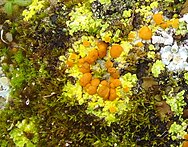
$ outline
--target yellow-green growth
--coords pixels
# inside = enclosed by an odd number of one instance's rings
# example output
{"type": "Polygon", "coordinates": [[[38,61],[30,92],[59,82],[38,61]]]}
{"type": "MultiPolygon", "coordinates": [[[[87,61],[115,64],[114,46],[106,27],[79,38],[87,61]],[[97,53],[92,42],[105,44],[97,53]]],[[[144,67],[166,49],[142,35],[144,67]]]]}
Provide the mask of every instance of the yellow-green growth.
{"type": "Polygon", "coordinates": [[[36,119],[32,118],[28,120],[25,119],[20,122],[17,122],[16,127],[11,130],[9,134],[10,134],[10,136],[13,140],[16,146],[19,147],[25,147],[23,146],[30,147],[36,147],[37,145],[38,140],[39,142],[39,138],[37,129],[35,125],[35,120],[36,119]],[[27,137],[26,138],[26,134],[32,134],[33,137],[31,139],[27,137]]]}
{"type": "Polygon", "coordinates": [[[165,66],[161,60],[157,60],[153,65],[151,69],[152,73],[154,77],[158,77],[159,75],[159,73],[160,75],[162,71],[165,70],[165,66]]]}
{"type": "Polygon", "coordinates": [[[35,14],[41,10],[44,6],[45,1],[44,0],[38,1],[40,0],[32,0],[34,1],[30,4],[32,5],[29,5],[28,9],[23,11],[22,14],[24,17],[24,21],[29,21],[35,14]]]}
{"type": "Polygon", "coordinates": [[[98,19],[93,19],[93,17],[91,16],[93,16],[92,12],[88,9],[86,5],[81,6],[81,4],[78,4],[78,7],[75,8],[75,10],[71,11],[70,15],[69,13],[70,18],[71,19],[66,22],[67,26],[71,29],[69,31],[70,35],[74,35],[72,34],[78,31],[85,31],[90,33],[94,33],[99,30],[100,26],[101,26],[102,20],[98,19]]]}
{"type": "Polygon", "coordinates": [[[188,73],[184,73],[184,78],[187,85],[188,83],[188,73]]]}
{"type": "Polygon", "coordinates": [[[179,139],[183,139],[184,135],[188,134],[186,133],[187,123],[185,122],[180,123],[182,124],[177,124],[175,121],[170,127],[169,132],[172,139],[173,140],[179,139]]]}
{"type": "Polygon", "coordinates": [[[165,99],[167,104],[171,107],[171,109],[174,113],[174,115],[179,116],[181,116],[183,113],[184,107],[186,104],[186,102],[184,100],[184,96],[183,96],[185,92],[183,89],[182,91],[178,93],[175,95],[171,92],[173,92],[172,90],[168,95],[164,95],[162,96],[164,100],[165,99]]]}

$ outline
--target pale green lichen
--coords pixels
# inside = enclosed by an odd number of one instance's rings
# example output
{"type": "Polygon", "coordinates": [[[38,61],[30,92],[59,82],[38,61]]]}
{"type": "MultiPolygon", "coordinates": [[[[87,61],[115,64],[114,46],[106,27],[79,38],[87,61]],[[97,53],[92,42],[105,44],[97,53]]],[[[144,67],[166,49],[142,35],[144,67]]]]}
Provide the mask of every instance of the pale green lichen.
{"type": "Polygon", "coordinates": [[[82,88],[79,83],[80,82],[76,82],[74,85],[70,82],[66,82],[68,83],[63,87],[63,96],[67,97],[69,99],[69,103],[72,105],[74,105],[76,101],[76,99],[81,106],[84,102],[84,100],[82,96],[83,91],[82,93],[82,88]]]}
{"type": "Polygon", "coordinates": [[[152,51],[156,50],[155,46],[151,44],[150,43],[149,47],[148,47],[150,51],[152,51]]]}
{"type": "Polygon", "coordinates": [[[183,96],[185,92],[185,90],[183,90],[175,95],[174,93],[173,95],[173,91],[174,90],[170,91],[168,95],[164,95],[162,96],[164,100],[165,98],[166,102],[170,107],[175,116],[181,116],[183,113],[184,107],[186,104],[186,102],[184,100],[184,96],[183,96]]]}
{"type": "Polygon", "coordinates": [[[100,0],[98,1],[102,4],[111,4],[111,0],[100,0]]]}
{"type": "Polygon", "coordinates": [[[187,85],[188,83],[188,72],[186,73],[184,73],[184,78],[187,85]]]}
{"type": "Polygon", "coordinates": [[[154,77],[158,77],[159,75],[159,73],[160,75],[162,71],[165,70],[165,66],[161,60],[157,60],[153,65],[151,69],[151,71],[154,77]]]}
{"type": "Polygon", "coordinates": [[[127,18],[131,17],[132,11],[131,9],[127,10],[124,10],[123,13],[123,17],[127,18]]]}
{"type": "Polygon", "coordinates": [[[11,130],[9,134],[10,134],[10,136],[13,140],[16,146],[19,147],[36,147],[37,145],[38,140],[39,142],[39,137],[37,132],[38,132],[36,127],[35,124],[35,120],[34,118],[30,118],[29,120],[24,119],[24,120],[21,121],[23,122],[17,122],[16,127],[11,130]],[[33,137],[31,139],[26,137],[27,135],[25,134],[32,134],[33,137]]]}
{"type": "Polygon", "coordinates": [[[81,31],[85,31],[89,33],[95,33],[101,29],[102,27],[102,20],[100,19],[93,19],[93,13],[89,10],[87,6],[85,5],[78,4],[78,5],[74,10],[73,9],[69,15],[70,17],[70,21],[69,19],[66,23],[69,28],[70,28],[69,31],[70,35],[72,35],[76,32],[81,31]]]}
{"type": "Polygon", "coordinates": [[[155,52],[154,51],[150,51],[147,53],[147,57],[150,59],[155,59],[155,52]]]}
{"type": "Polygon", "coordinates": [[[124,88],[128,87],[130,89],[136,85],[138,79],[137,78],[136,74],[126,73],[128,74],[124,74],[126,75],[120,77],[120,80],[122,84],[123,89],[124,88]]]}
{"type": "Polygon", "coordinates": [[[170,138],[171,136],[172,140],[183,139],[184,135],[188,134],[186,133],[187,123],[185,122],[180,123],[182,124],[177,124],[175,121],[170,127],[169,132],[170,134],[170,138]]]}
{"type": "Polygon", "coordinates": [[[88,103],[88,108],[86,112],[89,114],[95,114],[93,115],[97,116],[102,119],[103,117],[109,126],[112,122],[117,122],[119,120],[116,116],[116,114],[120,114],[119,115],[129,110],[130,110],[129,102],[129,98],[127,96],[120,99],[120,98],[115,99],[117,100],[111,101],[104,101],[103,98],[102,98],[97,95],[92,96],[87,94],[84,94],[85,96],[90,98],[90,101],[88,103]],[[114,112],[110,112],[110,107],[115,107],[116,111],[114,112]]]}
{"type": "Polygon", "coordinates": [[[141,5],[143,6],[136,8],[135,12],[141,14],[139,15],[143,16],[143,21],[147,23],[149,23],[152,17],[151,17],[153,14],[151,10],[152,8],[149,6],[145,6],[141,5]]]}
{"type": "Polygon", "coordinates": [[[152,2],[150,5],[151,9],[158,8],[159,3],[155,1],[156,2],[152,2]]]}
{"type": "Polygon", "coordinates": [[[183,36],[188,33],[187,24],[185,21],[179,21],[179,25],[175,33],[177,35],[182,35],[183,36]]]}
{"type": "Polygon", "coordinates": [[[44,6],[45,1],[44,0],[38,1],[40,0],[32,0],[34,1],[30,4],[32,5],[29,5],[28,10],[24,10],[22,13],[22,16],[24,16],[23,20],[25,21],[29,21],[37,12],[41,11],[41,10],[44,6]]]}

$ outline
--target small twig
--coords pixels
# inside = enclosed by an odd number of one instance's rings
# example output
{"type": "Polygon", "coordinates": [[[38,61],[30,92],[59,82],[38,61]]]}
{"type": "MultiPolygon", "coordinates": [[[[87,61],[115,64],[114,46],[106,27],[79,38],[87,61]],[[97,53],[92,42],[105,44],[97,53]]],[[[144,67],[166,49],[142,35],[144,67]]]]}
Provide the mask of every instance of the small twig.
{"type": "Polygon", "coordinates": [[[56,94],[57,93],[53,92],[49,95],[43,96],[43,98],[47,98],[52,96],[56,94]]]}
{"type": "Polygon", "coordinates": [[[3,43],[8,44],[8,42],[6,42],[3,38],[3,32],[4,32],[2,28],[1,33],[1,38],[2,42],[5,42],[3,43]]]}

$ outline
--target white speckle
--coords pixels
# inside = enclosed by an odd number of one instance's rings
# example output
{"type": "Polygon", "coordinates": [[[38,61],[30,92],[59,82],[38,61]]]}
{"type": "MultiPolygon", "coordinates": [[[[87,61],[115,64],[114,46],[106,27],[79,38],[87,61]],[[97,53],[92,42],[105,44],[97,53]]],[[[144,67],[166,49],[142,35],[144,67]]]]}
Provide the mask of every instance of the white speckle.
{"type": "Polygon", "coordinates": [[[26,101],[26,105],[29,105],[30,100],[28,98],[26,101]]]}

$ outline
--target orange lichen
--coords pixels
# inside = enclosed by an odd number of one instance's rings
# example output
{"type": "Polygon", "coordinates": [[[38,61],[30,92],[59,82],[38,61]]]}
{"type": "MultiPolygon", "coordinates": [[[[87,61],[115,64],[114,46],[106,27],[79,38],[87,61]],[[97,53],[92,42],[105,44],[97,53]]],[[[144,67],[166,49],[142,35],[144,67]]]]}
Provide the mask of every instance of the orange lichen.
{"type": "Polygon", "coordinates": [[[120,76],[119,71],[117,71],[115,72],[110,74],[114,79],[118,79],[120,76]]]}
{"type": "Polygon", "coordinates": [[[161,28],[165,29],[169,27],[169,24],[166,22],[164,22],[160,24],[161,28]]]}
{"type": "Polygon", "coordinates": [[[108,99],[110,90],[109,87],[105,86],[104,87],[103,85],[99,87],[97,92],[99,96],[103,98],[105,100],[107,100],[108,99]]]}
{"type": "Polygon", "coordinates": [[[113,44],[110,50],[110,54],[112,58],[118,58],[121,54],[123,51],[123,49],[120,45],[116,44],[114,46],[113,44]]]}
{"type": "Polygon", "coordinates": [[[106,60],[105,67],[108,69],[113,67],[113,63],[109,60],[107,62],[106,60]]]}
{"type": "Polygon", "coordinates": [[[88,54],[89,55],[85,57],[85,61],[89,63],[90,64],[92,64],[97,60],[98,56],[98,51],[95,49],[91,50],[88,54]]]}
{"type": "Polygon", "coordinates": [[[102,80],[100,84],[104,86],[109,86],[109,85],[108,81],[104,80],[103,81],[102,80]]]}
{"type": "Polygon", "coordinates": [[[127,86],[122,89],[126,92],[130,91],[129,90],[129,87],[127,86]]]}
{"type": "Polygon", "coordinates": [[[116,68],[112,67],[110,68],[108,68],[108,72],[111,74],[116,72],[116,68]]]}
{"type": "Polygon", "coordinates": [[[116,88],[114,84],[112,83],[110,83],[110,88],[116,88]]]}
{"type": "Polygon", "coordinates": [[[111,38],[112,37],[106,36],[105,35],[104,41],[106,42],[110,42],[111,38]]]}
{"type": "Polygon", "coordinates": [[[78,58],[78,56],[74,53],[70,54],[70,55],[66,63],[67,66],[69,67],[73,67],[74,63],[76,63],[78,58]]]}
{"type": "Polygon", "coordinates": [[[111,113],[115,113],[117,111],[117,107],[113,106],[111,106],[110,105],[109,110],[111,113]]]}
{"type": "Polygon", "coordinates": [[[144,40],[150,40],[152,37],[152,31],[148,28],[150,27],[144,26],[142,28],[141,27],[139,31],[138,34],[139,32],[139,37],[144,40]]]}
{"type": "Polygon", "coordinates": [[[99,58],[102,58],[106,56],[107,51],[107,47],[108,47],[107,43],[103,42],[104,41],[99,41],[97,44],[98,50],[99,58]]]}
{"type": "Polygon", "coordinates": [[[132,31],[128,34],[128,41],[132,42],[135,38],[136,37],[136,33],[132,31]]]}
{"type": "Polygon", "coordinates": [[[143,47],[145,45],[141,42],[139,42],[135,44],[137,45],[135,46],[139,47],[143,47]]]}
{"type": "Polygon", "coordinates": [[[74,64],[73,61],[69,60],[67,60],[66,65],[69,67],[73,67],[74,64]]]}
{"type": "Polygon", "coordinates": [[[188,147],[188,141],[183,141],[183,143],[182,147],[188,147]]]}
{"type": "Polygon", "coordinates": [[[86,40],[83,41],[83,46],[88,47],[90,46],[90,42],[86,40]]]}
{"type": "Polygon", "coordinates": [[[90,64],[89,64],[86,62],[84,63],[83,64],[79,66],[79,71],[83,73],[89,73],[90,71],[90,64]]]}
{"type": "Polygon", "coordinates": [[[86,90],[87,90],[88,94],[93,95],[97,93],[97,87],[91,85],[89,86],[88,86],[86,90]]]}
{"type": "Polygon", "coordinates": [[[79,57],[74,53],[72,53],[69,57],[69,59],[74,61],[75,60],[79,57]]]}
{"type": "Polygon", "coordinates": [[[111,101],[115,100],[117,98],[116,89],[112,88],[110,89],[109,100],[111,101]]]}
{"type": "Polygon", "coordinates": [[[85,62],[85,58],[82,58],[78,60],[78,65],[80,65],[84,63],[85,62]]]}
{"type": "Polygon", "coordinates": [[[121,85],[121,81],[118,79],[114,79],[112,80],[111,81],[111,85],[112,83],[115,87],[115,88],[121,85]]]}
{"type": "Polygon", "coordinates": [[[173,28],[178,28],[179,26],[179,19],[175,19],[171,21],[173,22],[171,23],[173,28]]]}
{"type": "Polygon", "coordinates": [[[153,19],[157,25],[159,25],[163,23],[163,15],[159,13],[153,15],[153,19]]]}
{"type": "Polygon", "coordinates": [[[91,85],[97,87],[99,85],[100,81],[98,78],[94,78],[93,80],[92,78],[91,85]]]}
{"type": "Polygon", "coordinates": [[[86,91],[91,85],[91,83],[88,83],[84,88],[86,91]]]}
{"type": "Polygon", "coordinates": [[[90,83],[90,82],[92,78],[92,77],[91,73],[87,73],[83,74],[83,75],[80,79],[80,85],[84,87],[85,86],[89,83],[90,83]]]}
{"type": "Polygon", "coordinates": [[[163,24],[162,22],[161,26],[162,28],[166,28],[170,26],[174,28],[178,28],[179,26],[179,19],[175,19],[171,20],[165,21],[167,22],[163,24]]]}
{"type": "Polygon", "coordinates": [[[188,134],[185,134],[184,137],[184,139],[188,140],[188,134]]]}

